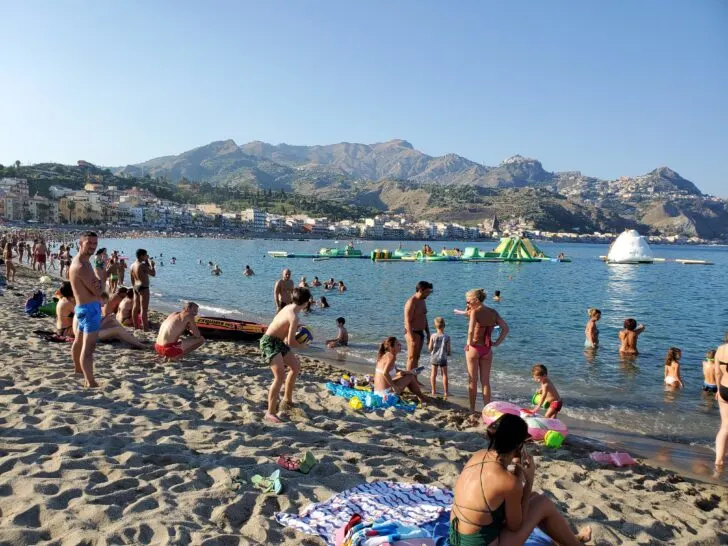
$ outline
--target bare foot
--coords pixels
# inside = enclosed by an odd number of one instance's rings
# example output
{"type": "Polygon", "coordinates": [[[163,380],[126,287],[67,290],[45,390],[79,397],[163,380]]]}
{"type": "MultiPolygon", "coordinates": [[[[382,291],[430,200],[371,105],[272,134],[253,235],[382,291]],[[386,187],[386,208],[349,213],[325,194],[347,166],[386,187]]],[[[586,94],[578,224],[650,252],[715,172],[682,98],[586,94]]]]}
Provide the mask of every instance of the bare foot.
{"type": "Polygon", "coordinates": [[[590,526],[586,526],[579,530],[576,536],[577,540],[578,540],[582,543],[586,543],[590,541],[592,536],[592,531],[590,526]]]}
{"type": "Polygon", "coordinates": [[[270,413],[266,413],[264,417],[264,421],[279,424],[283,422],[275,415],[270,413]]]}
{"type": "Polygon", "coordinates": [[[91,382],[86,382],[85,386],[87,387],[85,388],[98,388],[99,386],[99,384],[95,381],[91,382]]]}
{"type": "Polygon", "coordinates": [[[284,400],[280,405],[280,410],[286,411],[292,409],[296,407],[294,403],[291,401],[286,401],[284,400]]]}

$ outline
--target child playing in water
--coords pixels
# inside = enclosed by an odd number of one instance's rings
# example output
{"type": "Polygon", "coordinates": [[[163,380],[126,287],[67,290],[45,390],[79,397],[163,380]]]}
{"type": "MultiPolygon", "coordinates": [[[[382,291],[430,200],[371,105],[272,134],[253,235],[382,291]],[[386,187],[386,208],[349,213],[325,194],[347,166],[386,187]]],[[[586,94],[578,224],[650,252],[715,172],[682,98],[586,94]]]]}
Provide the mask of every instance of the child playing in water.
{"type": "Polygon", "coordinates": [[[703,366],[704,383],[703,387],[703,391],[713,394],[718,393],[718,388],[715,373],[714,362],[716,351],[714,350],[710,350],[706,352],[706,357],[702,364],[703,366]]]}
{"type": "Polygon", "coordinates": [[[428,347],[430,351],[431,374],[430,378],[431,388],[431,393],[433,397],[437,395],[436,382],[438,367],[441,372],[444,390],[444,398],[447,399],[449,392],[448,385],[447,362],[447,358],[451,353],[451,348],[450,337],[444,333],[445,325],[445,320],[441,317],[434,318],[434,325],[436,330],[435,334],[430,336],[428,347]]]}
{"type": "Polygon", "coordinates": [[[336,321],[337,323],[337,337],[326,341],[328,349],[329,348],[343,347],[348,346],[348,342],[349,338],[347,329],[345,327],[345,317],[338,317],[336,321]]]}
{"type": "Polygon", "coordinates": [[[678,387],[682,388],[684,385],[680,375],[679,359],[681,358],[681,349],[674,347],[668,349],[665,361],[664,376],[664,383],[669,387],[678,388],[678,387]]]}
{"type": "Polygon", "coordinates": [[[562,408],[563,403],[555,386],[548,376],[547,368],[541,364],[535,364],[532,368],[532,375],[533,379],[541,384],[541,386],[538,394],[540,395],[538,403],[532,412],[537,413],[540,408],[548,404],[545,415],[546,418],[555,418],[562,408]]]}
{"type": "Polygon", "coordinates": [[[498,291],[497,289],[494,293],[493,301],[497,302],[501,301],[501,297],[499,289],[498,291]]]}

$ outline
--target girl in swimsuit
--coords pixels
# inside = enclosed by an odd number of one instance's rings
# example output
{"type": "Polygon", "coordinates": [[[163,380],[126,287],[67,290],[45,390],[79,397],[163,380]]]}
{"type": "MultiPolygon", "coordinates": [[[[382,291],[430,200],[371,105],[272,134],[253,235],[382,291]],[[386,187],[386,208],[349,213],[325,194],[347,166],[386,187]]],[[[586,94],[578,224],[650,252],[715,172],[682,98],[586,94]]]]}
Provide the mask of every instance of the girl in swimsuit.
{"type": "Polygon", "coordinates": [[[665,385],[673,388],[684,387],[680,374],[679,364],[679,360],[681,357],[681,349],[672,346],[668,351],[665,359],[664,380],[665,385]]]}
{"type": "Polygon", "coordinates": [[[725,455],[728,448],[728,331],[724,336],[724,342],[716,351],[714,359],[714,366],[716,382],[718,386],[718,391],[715,396],[718,402],[721,418],[721,425],[716,437],[716,455],[715,464],[717,469],[722,470],[724,463],[725,455]]]}
{"type": "Polygon", "coordinates": [[[7,242],[3,251],[3,257],[5,262],[6,276],[7,282],[11,283],[15,281],[16,268],[13,262],[14,255],[13,254],[13,246],[11,242],[7,242]]]}
{"type": "Polygon", "coordinates": [[[56,305],[56,332],[59,336],[70,337],[74,337],[73,324],[75,301],[72,289],[70,282],[66,281],[62,283],[58,293],[60,298],[56,305]]]}
{"type": "Polygon", "coordinates": [[[548,530],[549,536],[559,544],[567,546],[579,545],[591,539],[591,529],[585,526],[576,536],[552,501],[543,495],[531,493],[535,474],[536,466],[523,445],[529,436],[526,423],[516,415],[504,414],[487,428],[488,448],[475,453],[464,468],[455,485],[449,535],[449,543],[453,546],[510,546],[523,545],[536,526],[548,530]],[[508,469],[512,464],[513,472],[508,469]]]}
{"type": "Polygon", "coordinates": [[[591,308],[587,310],[589,319],[585,328],[585,348],[597,348],[599,343],[598,336],[599,332],[597,327],[597,323],[601,317],[601,311],[595,308],[591,308]]]}
{"type": "Polygon", "coordinates": [[[415,395],[423,404],[426,400],[420,389],[416,374],[412,371],[398,370],[396,367],[396,356],[401,350],[401,343],[393,336],[387,338],[380,344],[375,371],[374,392],[381,397],[391,393],[401,394],[406,388],[415,395]]]}
{"type": "Polygon", "coordinates": [[[474,413],[478,380],[480,379],[484,404],[487,405],[490,401],[491,391],[489,378],[492,359],[492,353],[491,348],[500,345],[507,335],[509,330],[507,323],[501,318],[497,311],[483,305],[486,295],[484,289],[474,289],[466,292],[466,302],[469,306],[470,321],[468,330],[467,343],[465,349],[469,381],[469,399],[470,411],[474,413]],[[500,328],[500,335],[496,341],[492,343],[491,336],[492,330],[497,324],[500,328]]]}

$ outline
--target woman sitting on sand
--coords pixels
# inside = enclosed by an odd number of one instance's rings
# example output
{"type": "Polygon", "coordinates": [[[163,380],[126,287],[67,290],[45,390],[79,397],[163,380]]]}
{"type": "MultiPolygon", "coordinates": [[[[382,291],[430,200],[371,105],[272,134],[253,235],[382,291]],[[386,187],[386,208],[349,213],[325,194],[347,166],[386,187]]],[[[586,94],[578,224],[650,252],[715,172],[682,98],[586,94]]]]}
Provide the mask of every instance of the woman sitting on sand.
{"type": "Polygon", "coordinates": [[[594,308],[589,308],[587,312],[589,317],[589,319],[585,328],[585,348],[597,348],[599,343],[597,323],[601,317],[601,310],[594,308]]]}
{"type": "Polygon", "coordinates": [[[416,374],[412,371],[398,370],[396,367],[396,358],[402,347],[397,338],[392,336],[387,338],[380,344],[375,371],[374,392],[379,396],[383,397],[391,393],[400,394],[406,389],[416,395],[421,402],[425,402],[425,397],[421,391],[418,383],[416,374]]]}
{"type": "Polygon", "coordinates": [[[490,401],[490,384],[489,379],[492,360],[492,347],[497,347],[505,338],[510,330],[507,324],[494,309],[484,306],[483,301],[487,298],[484,289],[471,289],[466,294],[466,304],[469,304],[469,315],[470,319],[467,338],[467,344],[465,348],[468,374],[469,378],[469,403],[471,412],[475,411],[476,394],[479,379],[482,386],[483,404],[487,405],[490,401]],[[491,339],[491,333],[496,325],[500,327],[500,334],[494,343],[491,339]]]}
{"type": "Polygon", "coordinates": [[[75,302],[72,288],[70,282],[64,281],[58,291],[59,300],[56,304],[56,335],[64,337],[74,337],[73,325],[75,302]]]}
{"type": "Polygon", "coordinates": [[[531,493],[537,465],[525,449],[525,442],[529,437],[525,421],[516,415],[504,414],[487,428],[488,447],[475,453],[465,466],[455,485],[450,524],[449,539],[450,546],[522,546],[536,527],[540,527],[557,543],[566,546],[577,546],[591,540],[591,528],[585,527],[575,535],[553,502],[542,494],[531,493]]]}

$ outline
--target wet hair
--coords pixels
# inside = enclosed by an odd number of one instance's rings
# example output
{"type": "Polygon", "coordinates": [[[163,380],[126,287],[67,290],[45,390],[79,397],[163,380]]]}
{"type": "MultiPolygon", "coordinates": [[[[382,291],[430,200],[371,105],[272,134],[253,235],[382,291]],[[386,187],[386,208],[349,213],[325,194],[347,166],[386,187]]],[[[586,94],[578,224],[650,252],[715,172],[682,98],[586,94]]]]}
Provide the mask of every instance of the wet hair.
{"type": "Polygon", "coordinates": [[[322,296],[320,300],[324,308],[329,307],[330,307],[327,300],[325,296],[322,296]]]}
{"type": "Polygon", "coordinates": [[[418,292],[422,292],[429,289],[433,289],[433,285],[430,282],[422,280],[417,283],[416,287],[416,291],[418,292]]]}
{"type": "Polygon", "coordinates": [[[378,358],[380,358],[385,354],[392,348],[395,346],[398,341],[395,336],[390,336],[385,339],[380,345],[378,351],[378,358]]]}
{"type": "Polygon", "coordinates": [[[540,364],[536,364],[532,367],[531,374],[534,375],[538,377],[547,376],[548,374],[547,368],[544,365],[540,364]]]}
{"type": "Polygon", "coordinates": [[[443,317],[437,316],[439,317],[435,317],[433,322],[435,327],[438,328],[444,328],[445,326],[445,321],[443,317]]]}
{"type": "Polygon", "coordinates": [[[71,283],[67,281],[66,281],[61,284],[61,285],[59,289],[59,292],[61,296],[67,298],[71,298],[74,296],[72,288],[71,283]]]}
{"type": "Polygon", "coordinates": [[[708,350],[706,353],[706,359],[711,360],[713,360],[714,359],[716,354],[716,350],[708,350]]]}
{"type": "Polygon", "coordinates": [[[500,296],[500,290],[496,290],[494,293],[495,296],[500,296]]]}
{"type": "Polygon", "coordinates": [[[487,295],[484,289],[480,288],[476,289],[472,289],[466,292],[466,299],[470,299],[471,297],[475,297],[481,302],[482,302],[486,299],[486,295],[487,295]]]}
{"type": "Polygon", "coordinates": [[[597,315],[601,315],[601,310],[597,308],[589,308],[587,311],[588,316],[591,318],[595,317],[597,315]]]}
{"type": "Polygon", "coordinates": [[[336,320],[337,323],[342,325],[346,324],[344,323],[346,322],[344,317],[338,317],[336,320]]]}
{"type": "Polygon", "coordinates": [[[308,288],[302,288],[298,287],[293,289],[292,294],[292,302],[299,306],[307,303],[311,298],[311,294],[308,288]]]}
{"type": "Polygon", "coordinates": [[[681,350],[676,347],[670,347],[667,352],[665,360],[665,366],[669,366],[673,361],[679,361],[681,354],[681,350]]]}
{"type": "Polygon", "coordinates": [[[637,323],[635,319],[633,318],[629,318],[624,320],[624,328],[628,330],[633,331],[637,328],[637,323]]]}
{"type": "Polygon", "coordinates": [[[525,440],[530,437],[526,423],[522,418],[517,415],[509,414],[503,414],[486,428],[486,433],[488,440],[488,450],[493,450],[500,455],[505,455],[513,452],[519,448],[525,440]]]}
{"type": "Polygon", "coordinates": [[[146,250],[141,248],[136,250],[136,257],[137,259],[141,259],[143,256],[148,254],[146,250]]]}

